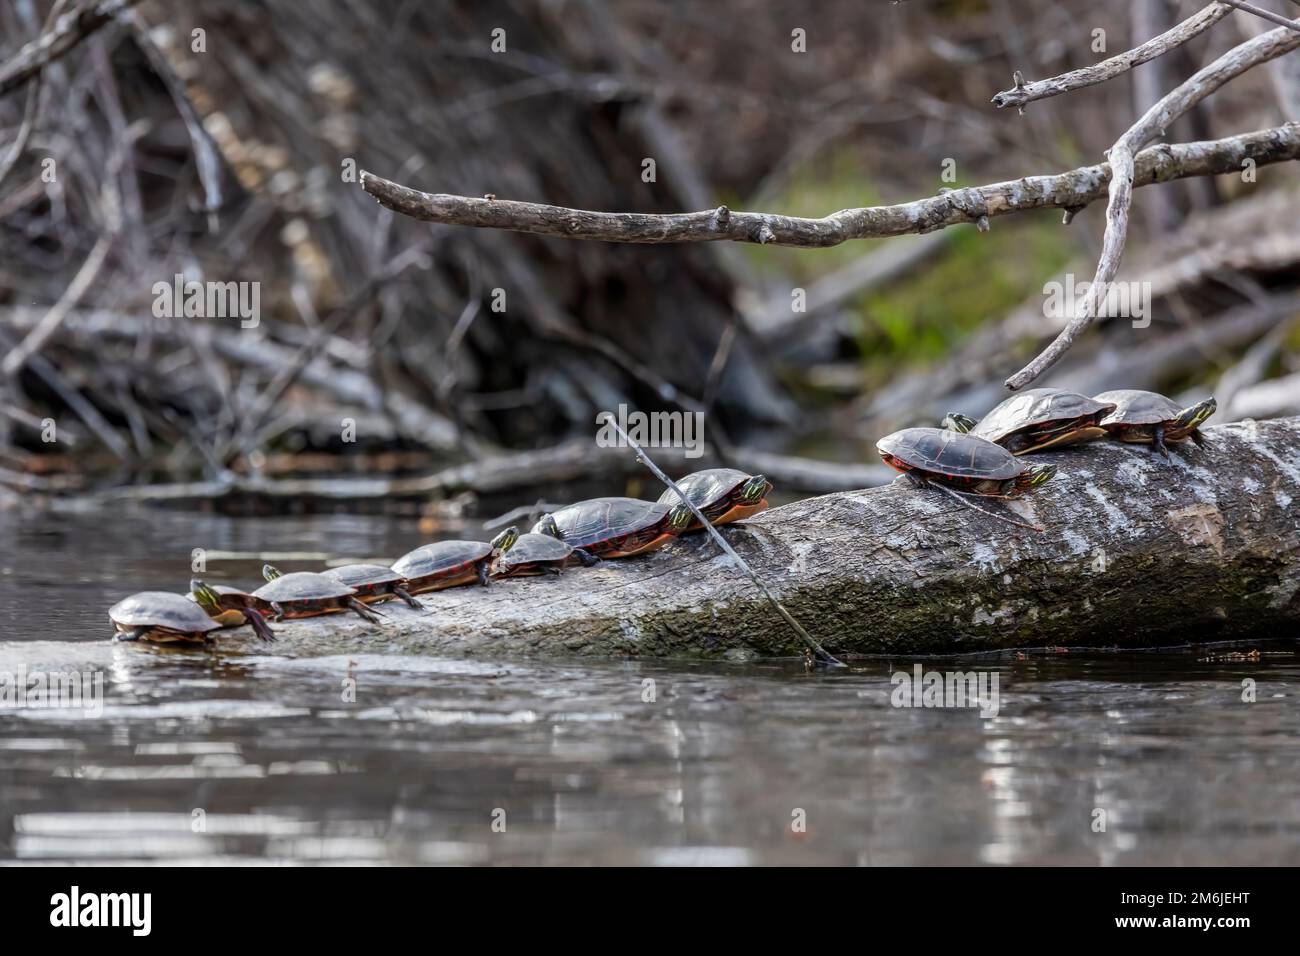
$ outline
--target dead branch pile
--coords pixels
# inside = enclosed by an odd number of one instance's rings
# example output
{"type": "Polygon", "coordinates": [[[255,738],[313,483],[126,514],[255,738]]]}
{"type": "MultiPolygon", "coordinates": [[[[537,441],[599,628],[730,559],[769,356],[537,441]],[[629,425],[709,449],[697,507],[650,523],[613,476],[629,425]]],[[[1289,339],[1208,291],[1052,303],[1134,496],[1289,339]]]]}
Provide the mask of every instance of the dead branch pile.
{"type": "MultiPolygon", "coordinates": [[[[699,7],[577,2],[342,4],[325,0],[231,5],[220,0],[19,0],[0,9],[0,178],[0,481],[24,489],[180,480],[229,490],[302,477],[307,451],[388,461],[418,484],[460,462],[531,479],[526,470],[490,465],[509,450],[553,454],[591,436],[595,413],[620,406],[707,411],[710,446],[722,461],[768,458],[804,490],[828,490],[865,475],[770,455],[796,435],[853,422],[865,438],[961,405],[976,415],[998,398],[996,386],[1058,332],[1035,305],[984,327],[934,369],[899,368],[895,381],[864,381],[854,369],[861,329],[874,321],[862,297],[945,255],[944,239],[875,249],[811,282],[784,259],[760,267],[729,243],[637,247],[424,223],[379,208],[359,185],[362,168],[424,191],[465,198],[478,215],[508,215],[516,201],[650,216],[698,208],[713,231],[745,228],[737,198],[760,209],[841,154],[871,172],[887,205],[923,199],[919,225],[986,224],[1000,213],[1030,207],[1014,184],[1077,170],[1084,202],[1116,188],[1101,153],[1153,182],[1133,198],[1135,250],[1123,261],[1155,270],[1155,324],[1139,358],[1115,321],[1077,343],[1055,373],[1074,382],[1111,384],[1119,358],[1128,384],[1180,389],[1221,378],[1244,410],[1300,411],[1289,332],[1299,255],[1283,205],[1292,202],[1298,83],[1286,31],[1216,3],[1179,22],[1165,3],[1006,3],[954,17],[923,4],[894,4],[864,31],[859,4],[820,4],[776,18],[757,0],[699,7]],[[260,320],[251,328],[232,317],[156,316],[157,287],[182,278],[260,284],[260,320]],[[1185,244],[1237,207],[1239,243],[1185,244]],[[1119,69],[1090,47],[1092,20],[1107,29],[1110,59],[1139,47],[1141,66],[1119,69]],[[938,170],[951,156],[965,183],[1002,183],[1003,191],[939,190],[938,170]],[[1239,169],[1244,158],[1258,161],[1258,179],[1207,175],[1239,169]],[[1032,77],[997,95],[1001,113],[988,103],[1014,69],[1032,77]],[[838,417],[827,398],[841,397],[848,384],[854,415],[838,417]],[[790,312],[791,289],[807,285],[809,312],[790,312]]],[[[1100,209],[1078,215],[1081,275],[1101,228],[1100,209]]],[[[754,224],[754,240],[785,239],[775,218],[754,224]]],[[[1112,214],[1104,272],[1118,264],[1112,214]]]]}

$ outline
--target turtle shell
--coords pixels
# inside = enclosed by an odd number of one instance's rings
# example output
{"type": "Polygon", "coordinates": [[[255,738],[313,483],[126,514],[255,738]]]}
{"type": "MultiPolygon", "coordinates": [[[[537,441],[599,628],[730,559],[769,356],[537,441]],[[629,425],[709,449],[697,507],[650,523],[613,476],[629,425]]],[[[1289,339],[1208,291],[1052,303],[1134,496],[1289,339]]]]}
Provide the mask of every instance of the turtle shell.
{"type": "Polygon", "coordinates": [[[293,572],[282,576],[264,585],[252,593],[254,597],[279,603],[298,601],[311,601],[347,597],[355,593],[353,588],[324,574],[309,572],[293,572]]]}
{"type": "Polygon", "coordinates": [[[876,447],[880,453],[890,455],[919,470],[944,475],[978,479],[1007,480],[1018,476],[1024,467],[1021,461],[1004,448],[986,439],[945,429],[929,427],[914,427],[895,432],[879,440],[876,447]]]}
{"type": "Polygon", "coordinates": [[[1043,424],[1112,412],[1116,405],[1101,398],[1094,399],[1076,392],[1053,388],[1034,388],[1015,394],[994,407],[969,434],[997,442],[1020,430],[1043,424]]]}
{"type": "Polygon", "coordinates": [[[413,550],[394,563],[390,570],[403,578],[411,580],[428,577],[462,567],[469,563],[479,561],[491,555],[493,547],[487,542],[464,540],[447,540],[433,543],[413,550]]]}
{"type": "Polygon", "coordinates": [[[563,561],[572,555],[574,549],[569,543],[549,535],[537,533],[527,533],[519,537],[511,548],[500,556],[497,560],[499,566],[505,570],[523,564],[563,561]]]}
{"type": "MultiPolygon", "coordinates": [[[[553,512],[551,516],[559,529],[564,541],[574,548],[583,548],[600,543],[615,540],[650,528],[664,520],[673,509],[667,504],[623,497],[602,497],[579,502],[553,512]]],[[[542,523],[540,520],[531,530],[535,533],[541,533],[542,523]]]]}
{"type": "Polygon", "coordinates": [[[349,587],[356,588],[401,582],[405,579],[391,568],[373,564],[353,564],[330,569],[322,573],[324,576],[349,587]]]}
{"type": "Polygon", "coordinates": [[[208,585],[211,589],[219,595],[251,596],[251,594],[241,589],[230,586],[220,585],[208,585]]]}
{"type": "Polygon", "coordinates": [[[1154,425],[1172,421],[1178,417],[1183,409],[1175,402],[1163,395],[1151,391],[1122,389],[1104,392],[1095,397],[1097,401],[1113,404],[1117,407],[1100,422],[1101,426],[1122,425],[1154,425]]]}
{"type": "MultiPolygon", "coordinates": [[[[726,468],[699,470],[675,482],[691,503],[702,510],[724,499],[742,485],[754,477],[736,469],[726,468]]],[[[673,506],[679,503],[677,494],[671,489],[667,489],[658,499],[658,503],[673,506]]]]}
{"type": "Polygon", "coordinates": [[[184,633],[205,633],[220,628],[199,606],[182,595],[169,592],[149,591],[134,594],[118,602],[109,611],[110,619],[115,623],[130,627],[162,627],[184,633]]]}

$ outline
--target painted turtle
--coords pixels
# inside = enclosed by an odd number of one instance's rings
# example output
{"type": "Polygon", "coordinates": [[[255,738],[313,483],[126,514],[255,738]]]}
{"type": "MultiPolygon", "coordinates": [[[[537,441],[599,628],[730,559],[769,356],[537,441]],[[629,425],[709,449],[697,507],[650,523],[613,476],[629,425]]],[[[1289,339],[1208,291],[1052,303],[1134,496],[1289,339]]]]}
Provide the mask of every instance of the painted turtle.
{"type": "Polygon", "coordinates": [[[477,582],[482,585],[488,585],[491,561],[498,554],[509,549],[519,535],[517,527],[510,526],[489,542],[461,540],[439,541],[413,550],[394,563],[391,570],[406,579],[408,592],[415,594],[439,590],[477,582]]]}
{"type": "Polygon", "coordinates": [[[253,592],[253,596],[270,602],[277,620],[308,617],[341,611],[351,610],[371,623],[380,623],[382,618],[356,598],[355,589],[323,574],[308,572],[296,572],[284,574],[269,564],[263,566],[263,575],[268,583],[253,592]]]}
{"type": "Polygon", "coordinates": [[[1029,465],[1020,461],[1005,448],[986,439],[938,428],[916,427],[895,432],[879,440],[876,448],[887,465],[922,483],[931,481],[969,493],[1001,497],[1013,497],[1040,485],[1055,476],[1057,468],[1052,465],[1029,465]]]}
{"type": "Polygon", "coordinates": [[[517,538],[512,545],[497,556],[492,564],[491,575],[495,577],[504,577],[548,574],[558,574],[573,559],[574,549],[566,542],[548,534],[528,533],[517,538]]]}
{"type": "Polygon", "coordinates": [[[109,610],[109,616],[115,628],[115,639],[119,641],[143,640],[158,643],[207,643],[210,632],[221,628],[197,604],[181,595],[168,592],[148,591],[134,594],[120,601],[109,610]]]}
{"type": "Polygon", "coordinates": [[[264,618],[275,613],[271,602],[235,588],[218,585],[209,585],[198,579],[191,579],[190,592],[187,596],[223,628],[233,628],[248,624],[262,641],[274,641],[276,637],[264,618]]]}
{"type": "MultiPolygon", "coordinates": [[[[741,520],[765,510],[768,506],[766,499],[773,487],[763,475],[751,476],[739,470],[728,468],[717,468],[697,471],[675,482],[689,501],[693,504],[715,525],[741,520]]],[[[678,495],[669,488],[658,499],[659,503],[671,506],[678,503],[678,495]]],[[[693,515],[686,531],[702,530],[703,526],[693,515]]]]}
{"type": "Polygon", "coordinates": [[[354,589],[358,600],[368,604],[397,597],[414,609],[422,609],[426,606],[413,597],[407,588],[408,580],[389,567],[371,564],[355,564],[335,568],[322,572],[325,576],[354,589]]]}
{"type": "Polygon", "coordinates": [[[1198,429],[1217,409],[1216,401],[1212,396],[1185,409],[1167,397],[1150,391],[1121,389],[1104,392],[1096,397],[1096,401],[1112,403],[1117,407],[1100,421],[1100,425],[1113,437],[1123,442],[1152,444],[1165,458],[1169,458],[1167,443],[1181,442],[1189,439],[1201,445],[1204,440],[1198,429]]]}
{"type": "Polygon", "coordinates": [[[604,497],[579,502],[544,516],[532,529],[533,533],[549,534],[566,542],[575,549],[575,555],[586,564],[593,559],[626,557],[646,553],[663,546],[687,528],[693,517],[686,505],[669,506],[665,504],[624,497],[604,497]]]}
{"type": "Polygon", "coordinates": [[[992,441],[1002,446],[1015,455],[1096,439],[1104,436],[1107,432],[1099,426],[1100,420],[1116,409],[1115,404],[1070,391],[1056,388],[1034,388],[1015,394],[997,405],[978,423],[963,415],[951,414],[943,421],[945,427],[992,441]]]}

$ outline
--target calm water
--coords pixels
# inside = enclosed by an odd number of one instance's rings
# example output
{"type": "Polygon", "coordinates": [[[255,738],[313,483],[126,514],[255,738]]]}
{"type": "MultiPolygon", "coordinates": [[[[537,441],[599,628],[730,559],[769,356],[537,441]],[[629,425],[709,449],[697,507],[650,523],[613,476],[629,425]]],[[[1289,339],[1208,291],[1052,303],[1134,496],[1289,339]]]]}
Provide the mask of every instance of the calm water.
{"type": "MultiPolygon", "coordinates": [[[[250,556],[211,560],[210,578],[251,583],[262,551],[392,558],[422,540],[411,526],[382,518],[238,519],[164,514],[0,517],[0,673],[74,671],[103,676],[101,709],[0,708],[0,861],[760,864],[1043,863],[1299,863],[1300,859],[1300,658],[1285,640],[1227,660],[1222,649],[1121,655],[1036,653],[995,659],[923,660],[926,670],[985,670],[998,676],[998,715],[984,720],[975,709],[902,709],[891,706],[891,672],[916,660],[858,662],[846,671],[808,674],[800,664],[720,665],[461,660],[383,655],[286,659],[257,648],[169,652],[107,642],[106,608],[138,588],[185,588],[192,547],[250,556]],[[1255,681],[1255,703],[1241,701],[1246,678],[1255,681]],[[347,678],[356,681],[355,702],[343,696],[347,678]]],[[[309,560],[280,556],[287,567],[309,567],[309,560]]]]}

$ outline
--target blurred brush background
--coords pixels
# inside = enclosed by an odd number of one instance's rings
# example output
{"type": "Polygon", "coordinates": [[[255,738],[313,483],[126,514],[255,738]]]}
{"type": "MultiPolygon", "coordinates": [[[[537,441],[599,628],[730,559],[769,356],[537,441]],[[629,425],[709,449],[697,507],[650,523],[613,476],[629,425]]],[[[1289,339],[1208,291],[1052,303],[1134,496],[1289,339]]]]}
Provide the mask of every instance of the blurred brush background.
{"type": "MultiPolygon", "coordinates": [[[[1203,5],[1162,0],[905,2],[583,2],[145,0],[0,100],[0,164],[28,125],[26,147],[0,178],[0,352],[7,355],[44,323],[41,345],[0,383],[0,498],[137,498],[248,510],[358,508],[373,500],[452,516],[477,494],[514,495],[575,480],[638,473],[631,456],[594,447],[595,415],[602,410],[704,410],[710,461],[765,471],[785,492],[810,493],[886,480],[873,447],[880,434],[958,409],[977,416],[1005,396],[1001,383],[1060,329],[1043,311],[1044,282],[1094,272],[1105,206],[1097,202],[1064,227],[1056,210],[998,217],[987,235],[970,228],[812,250],[720,243],[674,246],[613,245],[417,223],[381,209],[355,182],[360,168],[423,190],[615,211],[670,212],[718,206],[809,216],[1092,164],[1149,105],[1211,59],[1270,25],[1238,12],[1184,46],[1115,80],[1013,111],[989,104],[1017,69],[1033,80],[1094,63],[1154,36],[1203,5]],[[260,283],[261,321],[252,329],[231,318],[155,318],[153,287],[173,278],[260,283]],[[806,31],[806,53],[791,50],[794,29],[806,31]],[[807,311],[792,311],[793,289],[805,290],[807,311]],[[506,52],[491,51],[495,29],[505,30],[506,52]],[[655,182],[642,181],[644,159],[656,160],[655,182]]],[[[1154,315],[1147,329],[1119,319],[1096,326],[1041,383],[1094,391],[1127,386],[1220,400],[1217,421],[1299,414],[1300,171],[1285,163],[1242,175],[1184,180],[1138,189],[1122,278],[1151,282],[1154,315]]],[[[1166,131],[1169,143],[1227,137],[1300,118],[1300,53],[1238,78],[1166,131]]],[[[40,34],[52,4],[14,0],[0,7],[0,63],[40,34]]],[[[701,466],[664,452],[672,472],[701,466]]]]}

